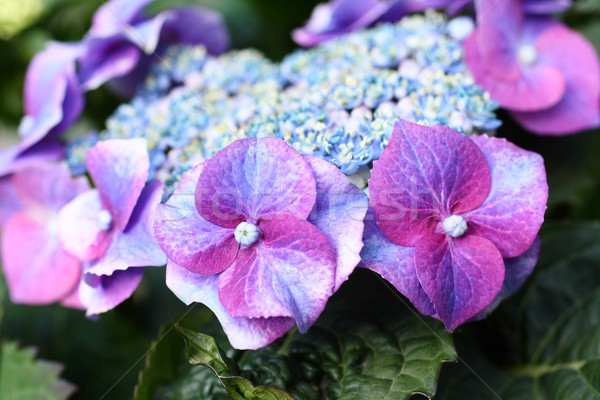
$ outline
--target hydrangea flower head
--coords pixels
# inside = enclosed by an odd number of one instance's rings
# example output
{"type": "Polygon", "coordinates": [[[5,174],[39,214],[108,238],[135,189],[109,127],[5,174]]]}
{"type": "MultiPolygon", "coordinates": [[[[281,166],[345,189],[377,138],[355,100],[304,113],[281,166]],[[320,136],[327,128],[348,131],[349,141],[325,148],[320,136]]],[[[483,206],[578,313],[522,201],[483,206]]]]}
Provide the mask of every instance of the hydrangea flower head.
{"type": "Polygon", "coordinates": [[[96,188],[82,193],[62,208],[59,217],[59,236],[64,249],[82,261],[86,262],[85,277],[80,289],[81,299],[89,314],[98,314],[112,308],[130,296],[140,282],[144,266],[160,266],[166,264],[166,257],[156,243],[152,234],[153,212],[161,197],[162,185],[155,181],[145,186],[149,165],[145,139],[126,140],[110,140],[101,142],[89,150],[86,157],[86,165],[96,188]],[[111,285],[111,279],[119,280],[120,285],[111,285]]]}
{"type": "Polygon", "coordinates": [[[155,236],[170,260],[167,266],[167,284],[185,303],[204,302],[215,312],[234,346],[240,348],[258,348],[270,343],[297,323],[300,331],[305,332],[321,313],[328,299],[348,277],[360,260],[359,254],[362,247],[363,220],[368,204],[366,196],[333,165],[316,157],[299,153],[283,141],[273,138],[237,140],[210,159],[185,173],[177,189],[168,202],[158,207],[155,225],[155,236]]]}
{"type": "MultiPolygon", "coordinates": [[[[404,121],[396,124],[389,144],[379,161],[375,161],[369,185],[372,208],[381,236],[370,239],[372,248],[366,249],[366,253],[379,251],[378,243],[392,252],[400,252],[404,257],[377,260],[372,253],[362,258],[367,266],[396,277],[398,288],[424,313],[438,316],[450,331],[489,307],[498,295],[505,280],[505,259],[521,256],[532,247],[543,220],[548,192],[543,161],[539,155],[522,150],[502,139],[479,136],[467,137],[449,128],[438,125],[429,128],[404,121]],[[386,246],[383,237],[399,246],[386,246]]],[[[373,226],[366,231],[376,237],[378,232],[373,226]]]]}
{"type": "Polygon", "coordinates": [[[510,110],[515,119],[529,130],[540,134],[555,135],[571,133],[598,126],[600,122],[600,63],[594,47],[580,34],[568,28],[560,22],[548,17],[526,17],[520,0],[511,0],[498,3],[486,0],[477,0],[476,5],[477,14],[484,16],[474,32],[465,42],[465,53],[466,61],[477,82],[483,86],[500,105],[510,110]]]}
{"type": "Polygon", "coordinates": [[[58,236],[59,216],[60,209],[78,195],[90,188],[85,178],[71,178],[68,167],[64,164],[47,164],[24,169],[0,180],[0,223],[2,223],[2,266],[7,283],[11,300],[16,303],[31,304],[47,304],[59,301],[65,301],[75,292],[81,276],[82,266],[80,261],[65,251],[60,244],[58,236]]]}

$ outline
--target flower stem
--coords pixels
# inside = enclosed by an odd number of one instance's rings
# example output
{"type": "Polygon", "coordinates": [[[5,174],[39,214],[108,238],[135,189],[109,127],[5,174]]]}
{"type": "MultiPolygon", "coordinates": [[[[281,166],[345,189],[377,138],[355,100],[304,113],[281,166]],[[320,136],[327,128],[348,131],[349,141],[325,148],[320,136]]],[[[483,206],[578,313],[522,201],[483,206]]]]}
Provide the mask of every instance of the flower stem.
{"type": "Polygon", "coordinates": [[[294,326],[287,334],[285,340],[279,350],[278,350],[277,354],[282,355],[287,355],[288,349],[292,342],[295,335],[298,331],[298,330],[297,326],[294,326]]]}

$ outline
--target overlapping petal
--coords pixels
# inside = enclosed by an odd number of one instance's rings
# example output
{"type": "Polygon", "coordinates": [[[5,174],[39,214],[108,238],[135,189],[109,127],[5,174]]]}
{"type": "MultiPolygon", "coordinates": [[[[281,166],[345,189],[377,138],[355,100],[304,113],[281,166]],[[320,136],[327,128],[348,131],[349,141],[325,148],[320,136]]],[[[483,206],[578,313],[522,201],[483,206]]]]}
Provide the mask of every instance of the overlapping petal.
{"type": "Polygon", "coordinates": [[[94,15],[89,35],[99,37],[109,36],[121,32],[128,25],[132,25],[146,18],[146,14],[143,11],[146,6],[156,0],[112,0],[105,3],[98,9],[94,15]]]}
{"type": "Polygon", "coordinates": [[[548,188],[543,158],[539,155],[519,148],[505,139],[482,136],[475,136],[471,138],[484,153],[492,173],[492,186],[488,197],[482,205],[464,216],[469,226],[469,233],[487,238],[497,247],[504,258],[515,257],[525,252],[532,244],[537,235],[543,221],[548,197],[548,188]]]}
{"type": "Polygon", "coordinates": [[[113,216],[114,222],[120,230],[125,230],[138,199],[147,179],[149,166],[149,160],[145,140],[138,138],[124,140],[116,139],[101,141],[87,152],[85,163],[91,177],[99,191],[104,207],[110,211],[113,216]]]}
{"type": "Polygon", "coordinates": [[[452,330],[484,309],[492,302],[501,289],[504,279],[504,263],[500,253],[493,243],[481,237],[469,235],[449,241],[444,235],[435,234],[418,244],[415,251],[415,264],[419,281],[431,300],[439,317],[444,323],[448,330],[452,330]]]}
{"type": "Polygon", "coordinates": [[[280,214],[269,220],[262,220],[259,226],[265,238],[252,248],[239,253],[232,265],[219,276],[219,298],[228,314],[235,317],[257,318],[286,317],[294,318],[298,326],[300,332],[305,332],[321,313],[328,299],[331,295],[335,280],[335,252],[325,236],[314,225],[287,214],[280,214]]]}
{"type": "Polygon", "coordinates": [[[369,209],[364,221],[364,247],[360,253],[362,261],[358,266],[370,269],[376,272],[389,282],[401,293],[408,298],[415,307],[424,315],[432,315],[436,313],[431,301],[423,289],[418,279],[415,267],[415,248],[397,245],[388,239],[378,227],[371,209],[369,209]]]}
{"type": "Polygon", "coordinates": [[[103,313],[112,309],[130,297],[138,286],[143,277],[144,268],[130,268],[124,271],[116,271],[112,276],[99,276],[87,273],[85,275],[84,280],[79,287],[79,296],[83,305],[85,306],[87,316],[97,315],[103,313]]]}
{"type": "Polygon", "coordinates": [[[160,246],[170,259],[193,272],[208,274],[221,272],[231,264],[237,254],[238,245],[234,238],[234,230],[227,228],[223,228],[206,221],[199,215],[195,205],[195,199],[194,194],[199,177],[204,167],[203,163],[184,173],[177,188],[166,204],[158,204],[156,211],[156,219],[154,225],[154,233],[160,246]]]}
{"type": "Polygon", "coordinates": [[[469,138],[449,128],[438,125],[429,128],[403,121],[396,124],[388,146],[379,160],[375,162],[369,184],[371,204],[379,226],[388,238],[397,243],[406,246],[415,246],[421,238],[432,233],[440,220],[454,213],[461,213],[473,210],[483,202],[489,193],[491,182],[490,169],[482,152],[469,138]]]}
{"type": "Polygon", "coordinates": [[[58,236],[64,249],[69,253],[82,261],[91,261],[103,256],[107,249],[114,234],[114,230],[102,226],[99,220],[101,213],[104,209],[99,194],[97,190],[91,190],[81,194],[63,207],[58,214],[58,236]]]}
{"type": "Polygon", "coordinates": [[[518,257],[504,259],[505,269],[505,276],[503,285],[500,291],[492,303],[472,319],[479,320],[487,317],[493,311],[497,308],[502,301],[511,296],[520,288],[531,274],[539,258],[540,246],[540,240],[538,236],[530,248],[524,253],[518,257]]]}
{"type": "Polygon", "coordinates": [[[10,148],[0,151],[0,177],[31,167],[42,164],[46,164],[61,159],[64,155],[64,146],[58,140],[48,137],[30,146],[25,142],[10,148]]]}
{"type": "Polygon", "coordinates": [[[219,320],[232,346],[238,349],[256,349],[261,348],[269,344],[291,329],[295,323],[294,319],[282,317],[274,318],[253,318],[233,317],[229,315],[219,300],[218,289],[219,275],[205,275],[193,273],[169,260],[167,265],[166,284],[177,296],[181,300],[188,305],[195,302],[203,303],[213,311],[219,320]]]}
{"type": "Polygon", "coordinates": [[[16,303],[33,304],[46,304],[58,301],[70,294],[76,287],[81,275],[81,266],[79,261],[64,251],[61,246],[56,235],[56,226],[55,215],[39,210],[30,210],[14,213],[3,226],[2,239],[2,264],[8,287],[11,300],[16,303]]]}
{"type": "Polygon", "coordinates": [[[247,219],[254,222],[264,214],[286,213],[301,219],[307,218],[315,202],[316,196],[316,183],[310,167],[300,154],[285,142],[274,138],[263,138],[259,139],[239,139],[205,162],[205,167],[199,178],[196,193],[196,206],[200,214],[205,220],[222,227],[234,228],[242,221],[247,219]]]}
{"type": "Polygon", "coordinates": [[[81,43],[65,43],[51,42],[44,51],[36,55],[29,66],[26,74],[24,96],[25,115],[18,130],[23,139],[22,148],[26,148],[35,144],[59,125],[63,127],[73,122],[79,115],[83,106],[83,97],[78,88],[75,67],[75,62],[83,50],[81,43]]]}
{"type": "Polygon", "coordinates": [[[320,230],[327,238],[335,250],[337,263],[334,292],[345,282],[360,261],[360,252],[363,246],[362,239],[364,226],[363,221],[368,208],[368,199],[366,195],[346,178],[344,174],[331,163],[319,158],[309,155],[303,156],[311,167],[316,181],[316,202],[308,220],[320,230]]]}

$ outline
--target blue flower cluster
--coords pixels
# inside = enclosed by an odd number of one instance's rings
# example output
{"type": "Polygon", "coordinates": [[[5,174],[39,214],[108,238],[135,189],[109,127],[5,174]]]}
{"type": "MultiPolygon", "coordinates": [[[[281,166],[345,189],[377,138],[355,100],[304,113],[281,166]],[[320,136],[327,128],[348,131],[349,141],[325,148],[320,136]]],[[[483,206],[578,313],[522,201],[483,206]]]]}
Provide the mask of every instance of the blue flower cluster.
{"type": "MultiPolygon", "coordinates": [[[[238,138],[272,136],[284,139],[299,151],[329,160],[349,176],[356,173],[380,156],[390,137],[394,121],[402,119],[428,126],[439,123],[468,134],[490,133],[501,124],[494,114],[498,106],[472,79],[464,62],[461,44],[443,15],[429,12],[424,15],[409,16],[396,24],[384,24],[330,41],[312,49],[296,51],[276,65],[254,50],[233,51],[219,57],[208,56],[201,46],[175,46],[153,68],[144,85],[132,101],[119,107],[106,123],[106,130],[99,134],[98,139],[142,137],[147,139],[152,162],[151,178],[157,177],[171,187],[184,172],[238,138]]],[[[69,147],[69,162],[74,172],[81,171],[85,144],[92,145],[95,140],[74,141],[69,147]]]]}

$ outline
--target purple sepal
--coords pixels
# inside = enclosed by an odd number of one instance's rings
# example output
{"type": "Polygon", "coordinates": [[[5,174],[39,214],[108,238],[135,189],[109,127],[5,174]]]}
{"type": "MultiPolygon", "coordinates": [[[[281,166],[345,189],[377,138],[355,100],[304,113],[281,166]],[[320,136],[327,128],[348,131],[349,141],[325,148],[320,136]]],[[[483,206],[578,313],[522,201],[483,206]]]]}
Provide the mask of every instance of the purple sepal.
{"type": "Polygon", "coordinates": [[[346,281],[354,269],[360,261],[360,255],[363,244],[362,240],[364,227],[363,221],[368,208],[368,199],[366,195],[346,178],[344,174],[331,163],[319,158],[309,155],[304,155],[305,159],[311,167],[316,181],[316,201],[308,220],[320,230],[327,238],[335,250],[337,267],[335,277],[334,292],[338,290],[342,283],[346,281]]]}
{"type": "Polygon", "coordinates": [[[423,289],[417,275],[415,267],[415,248],[401,246],[394,243],[387,238],[378,227],[371,208],[365,217],[364,244],[361,254],[362,261],[359,267],[367,268],[376,272],[389,282],[402,294],[407,297],[416,308],[424,315],[432,315],[436,313],[431,301],[423,289]]]}
{"type": "Polygon", "coordinates": [[[93,274],[85,273],[83,280],[79,287],[79,297],[86,310],[86,316],[93,316],[103,313],[112,309],[130,297],[138,286],[143,277],[144,268],[130,268],[124,271],[117,271],[110,276],[98,276],[93,274]]]}
{"type": "Polygon", "coordinates": [[[189,305],[195,302],[203,303],[213,311],[219,320],[232,346],[238,349],[258,349],[268,345],[278,338],[282,336],[294,326],[295,322],[292,318],[253,318],[233,317],[229,315],[219,300],[218,291],[219,275],[204,275],[193,273],[169,260],[167,265],[166,278],[166,284],[180,300],[189,305]]]}
{"type": "Polygon", "coordinates": [[[504,300],[517,292],[531,274],[539,258],[540,246],[540,240],[538,236],[529,249],[521,255],[513,258],[504,258],[505,270],[505,277],[502,288],[492,303],[482,311],[470,320],[480,320],[485,318],[491,314],[499,305],[504,300]]]}

